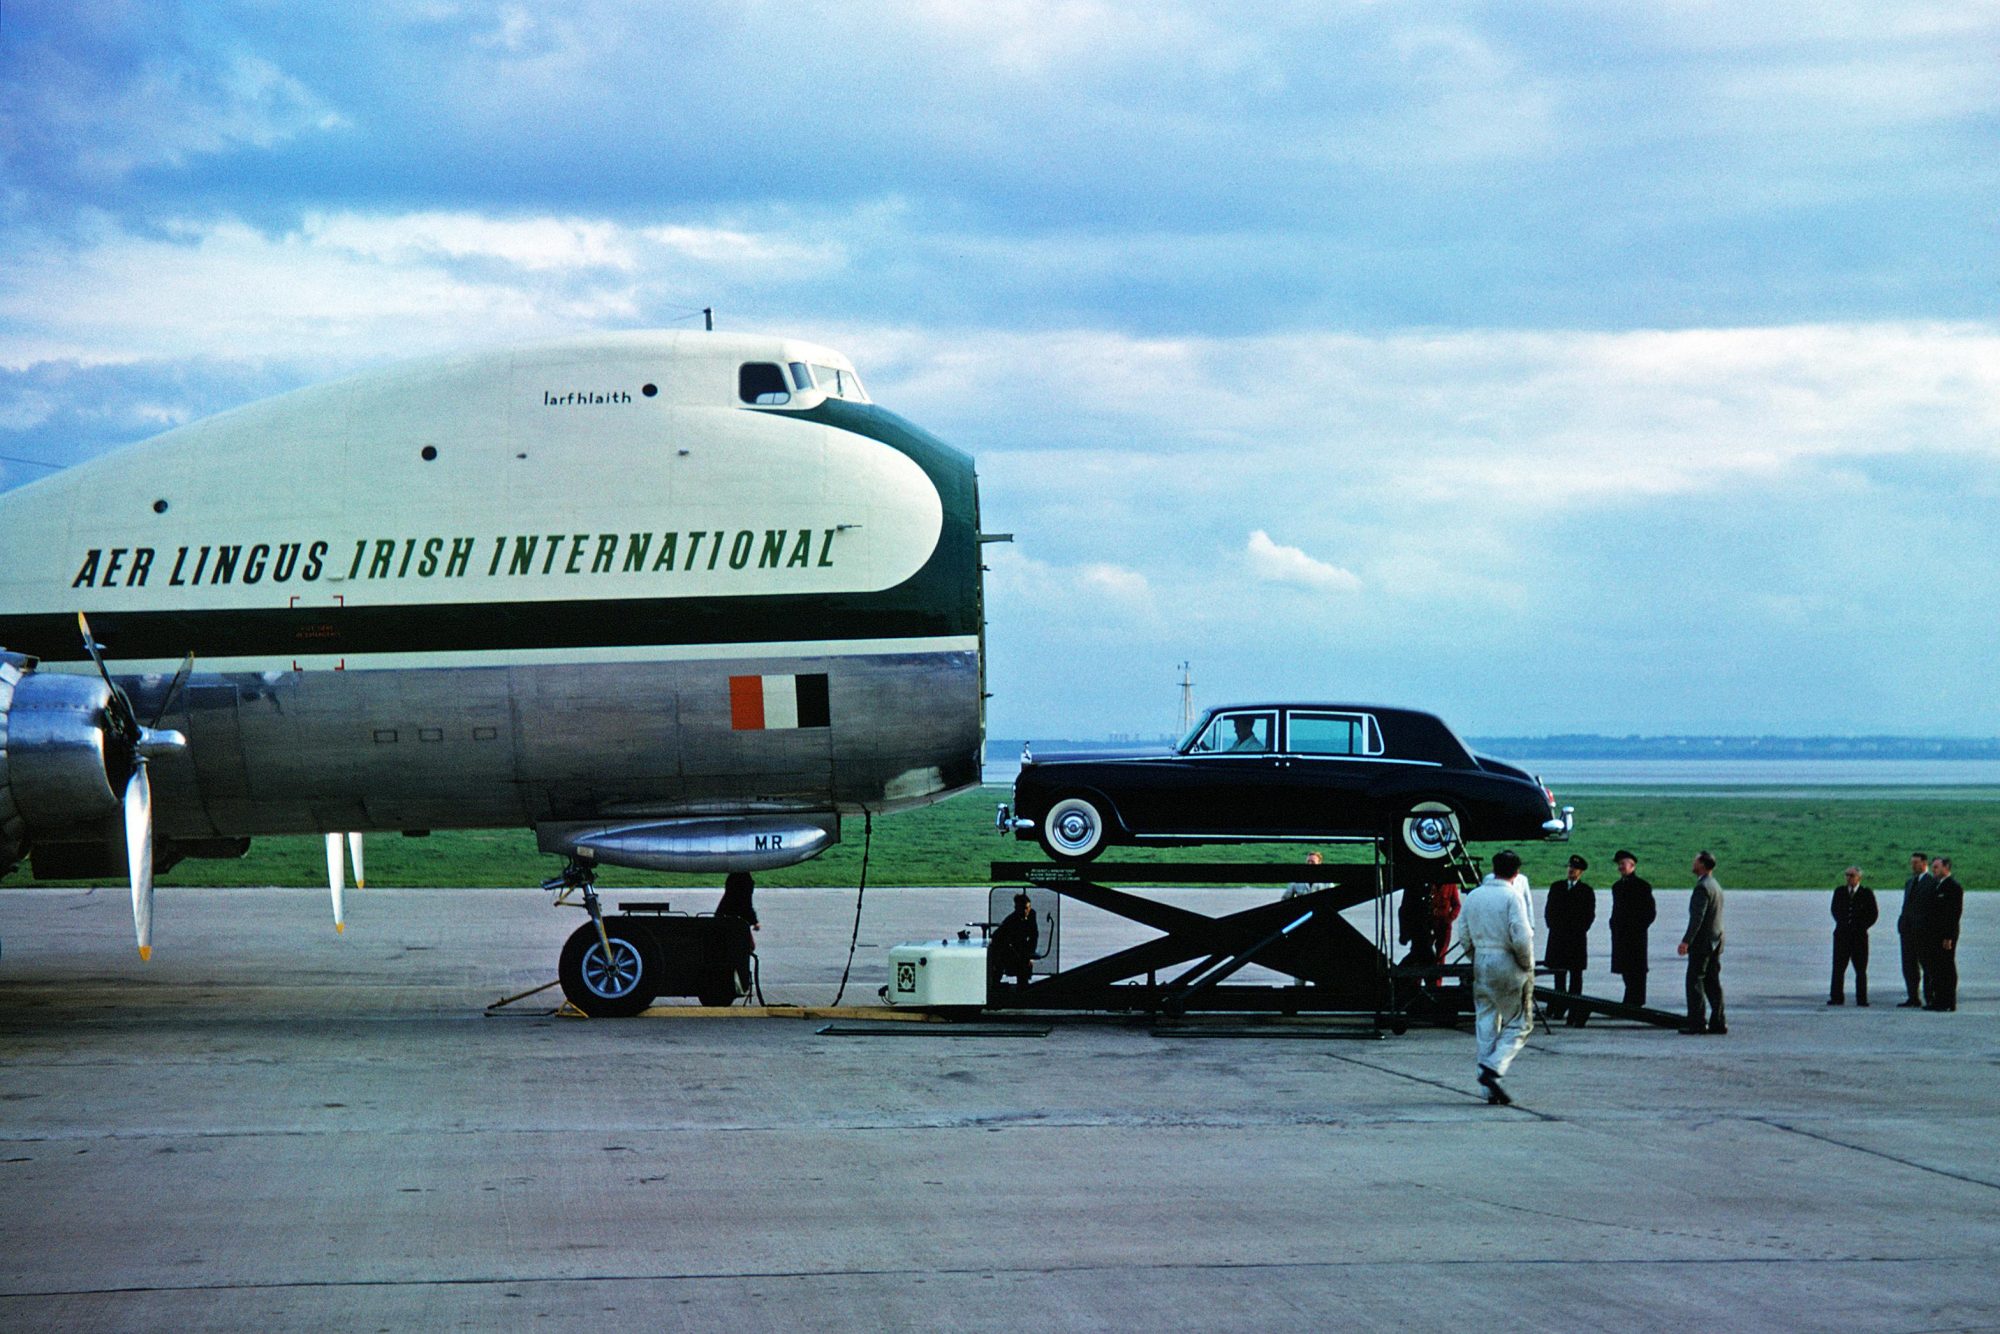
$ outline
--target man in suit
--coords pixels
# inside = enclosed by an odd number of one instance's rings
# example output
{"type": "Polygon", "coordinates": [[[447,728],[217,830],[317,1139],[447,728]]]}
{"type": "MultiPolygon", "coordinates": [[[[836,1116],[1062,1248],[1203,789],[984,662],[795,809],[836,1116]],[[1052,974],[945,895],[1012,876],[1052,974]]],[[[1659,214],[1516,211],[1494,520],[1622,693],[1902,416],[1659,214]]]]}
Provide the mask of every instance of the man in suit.
{"type": "Polygon", "coordinates": [[[1491,872],[1462,899],[1461,932],[1472,959],[1478,1081],[1486,1090],[1489,1104],[1504,1105],[1512,1101],[1499,1082],[1527,1041],[1534,1021],[1534,936],[1528,879],[1519,873],[1520,857],[1509,849],[1494,854],[1491,872]]]}
{"type": "Polygon", "coordinates": [[[1716,864],[1713,855],[1705,849],[1696,854],[1691,869],[1697,878],[1690,897],[1689,926],[1676,952],[1688,959],[1686,985],[1688,1016],[1686,1026],[1679,1030],[1682,1035],[1727,1034],[1723,992],[1719,977],[1720,957],[1723,946],[1723,890],[1713,874],[1716,864]]]}
{"type": "Polygon", "coordinates": [[[1631,851],[1620,849],[1613,857],[1621,875],[1611,888],[1612,905],[1609,922],[1611,938],[1611,971],[1624,977],[1624,1004],[1642,1007],[1646,1002],[1648,963],[1648,930],[1658,914],[1652,884],[1636,874],[1636,857],[1631,851]]]}
{"type": "MultiPolygon", "coordinates": [[[[1544,962],[1552,971],[1551,987],[1555,992],[1578,996],[1582,992],[1584,972],[1587,966],[1588,932],[1595,918],[1595,889],[1581,879],[1588,862],[1579,854],[1569,857],[1566,879],[1550,884],[1544,908],[1548,939],[1544,962]]],[[[1558,1000],[1547,1007],[1550,1020],[1565,1020],[1569,1026],[1583,1027],[1588,1012],[1585,1007],[1558,1000]]]]}
{"type": "Polygon", "coordinates": [[[1910,857],[1910,876],[1906,882],[1898,922],[1902,969],[1908,997],[1898,1008],[1914,1008],[1923,1004],[1922,972],[1929,905],[1935,885],[1929,873],[1929,859],[1926,853],[1917,850],[1910,857]]]}
{"type": "Polygon", "coordinates": [[[1961,924],[1964,895],[1962,885],[1954,878],[1952,858],[1939,856],[1930,863],[1930,876],[1934,885],[1930,908],[1928,941],[1924,963],[1925,1009],[1943,1012],[1955,1011],[1957,979],[1956,946],[1961,924]]]}
{"type": "Polygon", "coordinates": [[[1831,909],[1834,925],[1832,982],[1828,1006],[1844,1005],[1845,974],[1851,963],[1854,972],[1856,1005],[1867,1007],[1868,930],[1878,921],[1878,906],[1873,891],[1862,883],[1862,869],[1851,864],[1844,873],[1845,882],[1833,891],[1831,909]]]}

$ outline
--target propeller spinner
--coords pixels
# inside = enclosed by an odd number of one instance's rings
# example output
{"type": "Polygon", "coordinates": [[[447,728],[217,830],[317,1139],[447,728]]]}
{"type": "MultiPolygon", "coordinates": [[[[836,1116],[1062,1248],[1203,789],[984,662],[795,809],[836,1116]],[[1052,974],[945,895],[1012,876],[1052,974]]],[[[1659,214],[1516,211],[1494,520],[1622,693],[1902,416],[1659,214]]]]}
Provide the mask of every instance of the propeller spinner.
{"type": "Polygon", "coordinates": [[[162,700],[151,727],[141,724],[128,694],[112,678],[106,666],[101,646],[93,637],[84,613],[77,613],[84,646],[111,694],[106,711],[107,729],[113,741],[125,751],[131,770],[123,791],[123,809],[136,938],[141,960],[149,960],[152,951],[153,865],[154,824],[148,763],[153,756],[184,750],[187,741],[181,732],[158,727],[192,668],[192,653],[187,657],[162,700]]]}

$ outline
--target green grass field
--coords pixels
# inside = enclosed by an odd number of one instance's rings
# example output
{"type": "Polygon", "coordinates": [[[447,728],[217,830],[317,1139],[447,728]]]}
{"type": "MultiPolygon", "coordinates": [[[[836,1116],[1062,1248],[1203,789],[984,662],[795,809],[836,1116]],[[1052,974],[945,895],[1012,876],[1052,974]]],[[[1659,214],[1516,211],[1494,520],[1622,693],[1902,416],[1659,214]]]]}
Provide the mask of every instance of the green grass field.
{"type": "MultiPolygon", "coordinates": [[[[1954,856],[1960,880],[1972,889],[2000,888],[2000,801],[1993,792],[1786,796],[1667,796],[1580,789],[1563,797],[1577,807],[1578,833],[1569,845],[1535,843],[1521,847],[1529,876],[1538,885],[1558,878],[1572,850],[1591,861],[1590,880],[1603,886],[1616,877],[1610,854],[1622,845],[1640,854],[1641,873],[1661,885],[1680,884],[1694,852],[1706,846],[1717,856],[1722,884],[1732,888],[1828,888],[1848,863],[1859,862],[1877,888],[1899,888],[1913,847],[1954,856]]],[[[1036,846],[1000,836],[992,828],[994,804],[1009,793],[993,788],[875,822],[867,880],[876,886],[985,884],[991,860],[1039,860],[1036,846]]],[[[367,840],[368,883],[375,886],[495,887],[535,884],[559,869],[559,862],[536,852],[530,831],[441,832],[419,840],[380,834],[367,840]]],[[[314,836],[257,839],[249,855],[238,861],[185,861],[161,880],[163,884],[230,886],[322,886],[325,882],[323,842],[314,836]]],[[[810,863],[758,876],[760,885],[835,886],[856,884],[864,851],[862,822],[847,823],[842,844],[810,863]]],[[[1218,860],[1297,861],[1303,853],[1297,846],[1113,852],[1119,860],[1176,861],[1218,860]]],[[[653,874],[608,868],[599,882],[607,887],[715,885],[719,877],[653,874]]],[[[1484,861],[1496,847],[1482,845],[1474,849],[1484,861]]],[[[17,874],[8,885],[34,883],[17,874]]]]}

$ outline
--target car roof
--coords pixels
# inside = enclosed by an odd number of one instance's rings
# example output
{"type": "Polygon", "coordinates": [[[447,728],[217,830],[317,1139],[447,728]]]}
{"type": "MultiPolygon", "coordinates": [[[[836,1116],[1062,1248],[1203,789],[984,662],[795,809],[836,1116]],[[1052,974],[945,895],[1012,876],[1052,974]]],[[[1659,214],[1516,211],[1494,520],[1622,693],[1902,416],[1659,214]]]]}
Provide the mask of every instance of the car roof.
{"type": "Polygon", "coordinates": [[[1343,713],[1365,713],[1375,717],[1389,743],[1403,758],[1428,759],[1453,767],[1477,766],[1477,759],[1449,725],[1436,714],[1402,707],[1330,702],[1282,701],[1278,702],[1217,705],[1204,711],[1202,723],[1218,715],[1237,712],[1265,710],[1320,711],[1343,713]]]}
{"type": "Polygon", "coordinates": [[[1205,710],[1206,714],[1252,710],[1280,709],[1372,713],[1378,715],[1392,715],[1437,718],[1435,714],[1405,707],[1346,702],[1304,701],[1293,700],[1233,703],[1212,706],[1205,710]]]}

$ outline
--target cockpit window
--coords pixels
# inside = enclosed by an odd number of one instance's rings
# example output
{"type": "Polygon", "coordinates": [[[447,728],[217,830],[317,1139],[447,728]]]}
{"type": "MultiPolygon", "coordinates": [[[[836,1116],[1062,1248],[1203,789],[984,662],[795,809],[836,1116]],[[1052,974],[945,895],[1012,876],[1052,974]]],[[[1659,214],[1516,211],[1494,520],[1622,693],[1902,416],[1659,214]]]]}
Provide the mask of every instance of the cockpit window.
{"type": "Polygon", "coordinates": [[[829,397],[865,402],[870,401],[855,372],[815,363],[811,368],[814,385],[829,397]]]}
{"type": "Polygon", "coordinates": [[[1192,755],[1229,754],[1269,754],[1274,748],[1275,714],[1268,711],[1244,711],[1218,714],[1183,753],[1192,755]]]}
{"type": "Polygon", "coordinates": [[[783,368],[774,363],[744,363],[739,369],[739,397],[745,403],[763,406],[773,406],[789,403],[791,396],[783,368]]]}
{"type": "Polygon", "coordinates": [[[810,390],[815,387],[809,366],[802,362],[790,362],[789,365],[794,387],[801,392],[810,390]]]}

